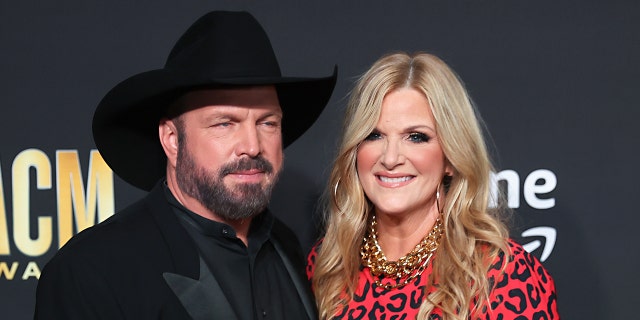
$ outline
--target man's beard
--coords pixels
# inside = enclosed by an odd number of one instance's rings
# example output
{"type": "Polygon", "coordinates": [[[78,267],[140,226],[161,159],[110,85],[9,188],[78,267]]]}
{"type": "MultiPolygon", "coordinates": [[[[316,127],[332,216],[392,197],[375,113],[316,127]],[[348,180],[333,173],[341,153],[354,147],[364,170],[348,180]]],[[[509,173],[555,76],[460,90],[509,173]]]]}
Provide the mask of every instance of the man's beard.
{"type": "Polygon", "coordinates": [[[269,175],[273,172],[273,166],[261,156],[254,158],[243,158],[237,161],[223,165],[217,172],[210,172],[206,168],[197,166],[192,156],[184,147],[185,143],[180,143],[176,167],[176,177],[178,185],[182,191],[199,201],[202,205],[221,218],[232,221],[254,217],[265,209],[269,202],[272,191],[280,172],[276,172],[273,177],[264,187],[259,183],[246,183],[238,184],[231,189],[226,187],[223,180],[227,174],[234,172],[254,169],[258,169],[269,175]]]}

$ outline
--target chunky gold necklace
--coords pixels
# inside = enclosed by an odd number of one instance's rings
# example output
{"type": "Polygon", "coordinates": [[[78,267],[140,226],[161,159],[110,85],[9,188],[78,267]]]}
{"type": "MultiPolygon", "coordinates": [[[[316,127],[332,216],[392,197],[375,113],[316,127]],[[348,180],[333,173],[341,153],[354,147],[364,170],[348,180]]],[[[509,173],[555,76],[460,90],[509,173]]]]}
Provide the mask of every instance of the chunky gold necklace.
{"type": "Polygon", "coordinates": [[[363,240],[361,251],[361,261],[364,266],[370,268],[370,272],[375,280],[377,286],[389,290],[403,287],[422,273],[426,268],[438,246],[443,232],[442,221],[439,216],[431,231],[411,252],[395,261],[388,261],[380,247],[377,240],[378,236],[376,228],[377,224],[375,214],[371,220],[370,228],[363,240]],[[396,280],[396,284],[386,283],[382,285],[382,278],[390,278],[396,280]]]}

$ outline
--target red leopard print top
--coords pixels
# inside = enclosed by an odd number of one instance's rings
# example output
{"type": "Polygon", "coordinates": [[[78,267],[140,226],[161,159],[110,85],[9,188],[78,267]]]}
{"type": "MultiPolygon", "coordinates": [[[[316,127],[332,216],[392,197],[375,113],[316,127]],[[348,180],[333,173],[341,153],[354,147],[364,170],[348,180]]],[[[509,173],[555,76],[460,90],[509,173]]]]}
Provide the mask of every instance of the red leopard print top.
{"type": "MultiPolygon", "coordinates": [[[[504,274],[499,273],[504,255],[499,256],[489,270],[488,275],[491,283],[497,283],[489,298],[493,311],[485,307],[475,315],[474,319],[484,320],[495,319],[500,320],[551,319],[559,319],[557,308],[556,293],[554,281],[536,257],[528,253],[517,243],[510,241],[511,254],[504,274]]],[[[424,298],[424,289],[428,276],[432,272],[431,263],[420,276],[402,288],[387,290],[376,286],[368,268],[362,268],[356,294],[347,306],[335,315],[334,319],[373,319],[404,320],[415,319],[424,298]]],[[[307,274],[310,280],[314,272],[317,244],[308,256],[307,274]]],[[[436,308],[428,319],[442,319],[441,310],[436,308]]]]}

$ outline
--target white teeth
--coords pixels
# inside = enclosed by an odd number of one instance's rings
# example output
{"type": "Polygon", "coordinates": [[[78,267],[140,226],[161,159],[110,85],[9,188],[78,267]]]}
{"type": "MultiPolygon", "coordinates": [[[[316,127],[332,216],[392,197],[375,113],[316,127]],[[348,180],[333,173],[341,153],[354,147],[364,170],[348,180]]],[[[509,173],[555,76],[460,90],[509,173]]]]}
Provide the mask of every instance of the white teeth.
{"type": "Polygon", "coordinates": [[[379,176],[379,178],[382,182],[389,183],[398,183],[407,181],[411,179],[411,177],[409,176],[395,178],[391,178],[382,176],[379,176]]]}

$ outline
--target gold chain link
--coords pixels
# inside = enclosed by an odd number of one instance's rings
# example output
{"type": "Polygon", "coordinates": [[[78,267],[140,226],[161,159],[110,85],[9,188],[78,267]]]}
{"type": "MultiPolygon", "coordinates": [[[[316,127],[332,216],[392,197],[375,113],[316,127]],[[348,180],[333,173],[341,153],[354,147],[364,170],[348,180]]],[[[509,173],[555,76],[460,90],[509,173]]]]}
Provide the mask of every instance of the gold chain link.
{"type": "Polygon", "coordinates": [[[438,246],[443,232],[442,221],[439,216],[430,232],[420,243],[419,242],[411,252],[395,261],[388,261],[378,243],[377,224],[375,214],[372,218],[369,232],[365,235],[361,249],[361,261],[363,265],[370,268],[370,272],[375,280],[377,286],[389,290],[403,287],[422,273],[426,268],[438,246]],[[382,284],[381,278],[388,278],[396,280],[396,284],[387,283],[382,284]]]}

